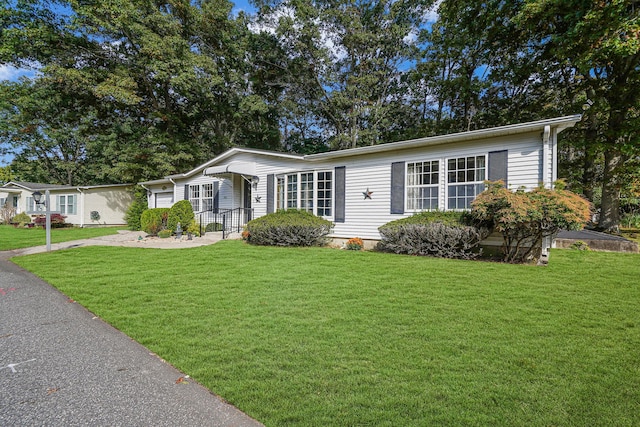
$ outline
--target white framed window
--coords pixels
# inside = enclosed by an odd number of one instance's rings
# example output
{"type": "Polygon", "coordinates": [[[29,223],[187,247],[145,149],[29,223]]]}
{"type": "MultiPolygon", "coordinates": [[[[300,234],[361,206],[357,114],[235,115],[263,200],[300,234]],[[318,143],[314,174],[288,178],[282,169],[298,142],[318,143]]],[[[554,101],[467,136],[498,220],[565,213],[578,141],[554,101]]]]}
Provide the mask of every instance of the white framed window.
{"type": "Polygon", "coordinates": [[[58,209],[62,215],[75,215],[77,212],[77,195],[58,195],[57,198],[57,203],[58,209]]]}
{"type": "Polygon", "coordinates": [[[291,174],[286,176],[287,182],[286,202],[287,210],[291,208],[296,209],[298,208],[298,174],[291,174]]]}
{"type": "Polygon", "coordinates": [[[36,203],[34,198],[31,196],[27,196],[26,199],[26,212],[29,213],[36,213],[45,212],[46,210],[46,204],[44,200],[42,200],[42,203],[38,204],[36,203]]]}
{"type": "Polygon", "coordinates": [[[5,206],[7,199],[5,198],[0,198],[0,208],[3,208],[5,206]]]}
{"type": "Polygon", "coordinates": [[[317,173],[317,190],[316,194],[317,206],[317,215],[320,216],[329,217],[332,215],[333,181],[333,173],[330,171],[321,171],[317,173]]]}
{"type": "Polygon", "coordinates": [[[193,211],[195,212],[199,212],[200,210],[200,186],[198,185],[193,185],[189,186],[189,199],[191,203],[193,211]]]}
{"type": "Polygon", "coordinates": [[[407,163],[407,181],[406,185],[407,197],[407,210],[437,210],[439,207],[439,186],[440,164],[439,160],[426,161],[407,163]]]}
{"type": "Polygon", "coordinates": [[[298,209],[305,210],[319,216],[328,217],[332,217],[333,195],[333,173],[330,171],[316,171],[310,172],[307,171],[303,172],[291,173],[277,177],[277,190],[276,209],[298,209]]]}
{"type": "Polygon", "coordinates": [[[213,183],[207,184],[202,184],[202,211],[212,211],[213,209],[214,196],[213,191],[213,183]]]}
{"type": "Polygon", "coordinates": [[[447,209],[454,210],[470,209],[471,203],[485,188],[484,182],[486,178],[486,155],[479,156],[471,156],[447,159],[447,209]]]}
{"type": "Polygon", "coordinates": [[[284,210],[285,206],[285,177],[283,176],[279,176],[281,177],[277,177],[277,193],[276,210],[284,210]]]}

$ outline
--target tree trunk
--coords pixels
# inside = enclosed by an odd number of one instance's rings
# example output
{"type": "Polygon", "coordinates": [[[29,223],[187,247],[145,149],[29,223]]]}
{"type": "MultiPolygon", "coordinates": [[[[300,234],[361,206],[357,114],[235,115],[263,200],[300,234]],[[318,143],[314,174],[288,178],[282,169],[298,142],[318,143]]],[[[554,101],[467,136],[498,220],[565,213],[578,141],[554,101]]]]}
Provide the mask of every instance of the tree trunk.
{"type": "Polygon", "coordinates": [[[621,167],[624,161],[623,155],[617,147],[611,147],[604,152],[604,167],[601,208],[598,225],[598,229],[609,232],[618,232],[620,217],[619,213],[620,193],[620,186],[618,168],[621,167]]]}

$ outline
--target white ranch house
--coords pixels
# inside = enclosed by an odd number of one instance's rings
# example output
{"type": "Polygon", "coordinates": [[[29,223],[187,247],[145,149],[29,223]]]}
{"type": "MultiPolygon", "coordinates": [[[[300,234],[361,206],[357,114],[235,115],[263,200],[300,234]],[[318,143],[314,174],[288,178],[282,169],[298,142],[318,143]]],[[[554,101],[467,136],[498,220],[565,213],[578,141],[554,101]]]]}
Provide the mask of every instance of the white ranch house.
{"type": "Polygon", "coordinates": [[[220,222],[223,214],[227,228],[232,224],[236,230],[248,220],[280,209],[295,208],[308,210],[335,223],[332,236],[335,240],[355,237],[374,240],[380,239],[378,227],[390,221],[409,216],[423,210],[460,210],[469,208],[471,202],[484,188],[484,180],[504,180],[511,189],[523,187],[530,190],[541,184],[550,189],[557,178],[557,134],[581,120],[581,115],[563,117],[446,135],[309,155],[302,155],[245,148],[233,148],[190,171],[156,180],[141,183],[147,190],[149,207],[168,207],[178,200],[190,200],[197,217],[204,223],[213,221],[220,222]]]}
{"type": "Polygon", "coordinates": [[[11,181],[0,187],[0,207],[5,206],[16,208],[16,213],[25,213],[33,217],[44,214],[44,206],[36,204],[32,195],[36,190],[43,194],[48,190],[50,194],[50,210],[54,213],[59,213],[65,216],[65,222],[80,227],[95,226],[126,225],[125,213],[133,201],[132,184],[97,185],[91,186],[79,186],[57,185],[15,181],[11,181]]]}

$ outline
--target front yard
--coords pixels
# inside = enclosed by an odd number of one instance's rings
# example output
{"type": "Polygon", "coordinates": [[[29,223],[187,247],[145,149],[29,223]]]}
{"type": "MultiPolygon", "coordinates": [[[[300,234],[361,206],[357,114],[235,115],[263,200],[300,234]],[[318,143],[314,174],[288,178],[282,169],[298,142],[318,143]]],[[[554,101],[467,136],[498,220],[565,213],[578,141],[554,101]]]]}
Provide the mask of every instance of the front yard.
{"type": "MultiPolygon", "coordinates": [[[[0,251],[24,248],[28,247],[46,245],[46,231],[42,228],[15,228],[9,225],[0,225],[0,251]]],[[[117,233],[118,228],[112,227],[101,227],[85,228],[69,227],[67,228],[55,228],[51,229],[51,239],[52,243],[57,243],[88,238],[98,237],[117,233]]]]}
{"type": "Polygon", "coordinates": [[[43,277],[73,299],[267,426],[296,425],[302,426],[549,425],[640,425],[640,255],[554,250],[547,267],[450,260],[316,248],[296,249],[249,246],[239,241],[225,241],[209,247],[178,250],[90,247],[17,258],[13,261],[43,277]]]}

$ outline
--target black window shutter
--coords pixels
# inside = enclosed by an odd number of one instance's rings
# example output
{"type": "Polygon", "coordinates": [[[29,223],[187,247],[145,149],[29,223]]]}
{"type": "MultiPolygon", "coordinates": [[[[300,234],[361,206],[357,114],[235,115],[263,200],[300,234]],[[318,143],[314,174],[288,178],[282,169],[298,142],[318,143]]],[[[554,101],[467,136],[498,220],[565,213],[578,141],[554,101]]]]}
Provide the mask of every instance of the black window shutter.
{"type": "Polygon", "coordinates": [[[275,191],[275,175],[270,173],[267,177],[267,194],[266,198],[267,208],[267,213],[273,213],[275,204],[274,199],[275,191]]]}
{"type": "Polygon", "coordinates": [[[189,186],[188,184],[184,186],[184,200],[189,200],[189,186]]]}
{"type": "Polygon", "coordinates": [[[508,150],[504,150],[500,151],[488,152],[488,175],[487,179],[490,181],[497,181],[502,180],[507,186],[508,172],[508,150]]]}
{"type": "Polygon", "coordinates": [[[218,181],[214,181],[213,186],[213,192],[214,196],[213,203],[213,211],[217,213],[219,209],[219,183],[218,181]]]}
{"type": "Polygon", "coordinates": [[[405,201],[404,199],[405,193],[405,162],[396,162],[391,164],[391,190],[390,213],[393,214],[403,214],[405,201]]]}
{"type": "Polygon", "coordinates": [[[335,167],[335,207],[334,222],[339,223],[344,223],[346,215],[345,216],[346,178],[346,166],[335,167]]]}

